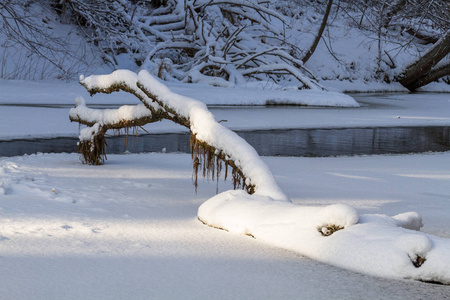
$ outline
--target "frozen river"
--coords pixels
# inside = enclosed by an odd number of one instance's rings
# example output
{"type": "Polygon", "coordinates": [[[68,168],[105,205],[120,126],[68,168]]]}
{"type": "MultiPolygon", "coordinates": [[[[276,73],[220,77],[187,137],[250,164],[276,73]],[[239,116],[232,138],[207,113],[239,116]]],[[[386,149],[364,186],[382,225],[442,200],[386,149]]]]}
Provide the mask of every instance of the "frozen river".
{"type": "MultiPolygon", "coordinates": [[[[366,154],[409,153],[450,150],[450,95],[443,93],[421,93],[417,94],[358,94],[353,96],[360,104],[361,108],[329,108],[286,106],[210,106],[210,110],[222,124],[234,130],[256,148],[260,155],[269,156],[329,156],[366,154]]],[[[78,124],[68,121],[68,111],[72,105],[68,103],[42,102],[34,104],[18,99],[14,102],[0,99],[0,156],[10,156],[44,152],[76,152],[76,145],[79,128],[78,124]]],[[[187,129],[168,121],[162,121],[144,126],[151,135],[142,131],[138,139],[130,137],[127,146],[124,137],[109,137],[107,151],[111,153],[136,152],[189,152],[189,134],[187,129]]],[[[114,108],[119,106],[118,100],[112,96],[109,103],[103,103],[96,98],[89,99],[95,108],[114,108]]]]}
{"type": "MultiPolygon", "coordinates": [[[[450,150],[450,127],[388,127],[364,128],[314,129],[279,129],[238,131],[236,132],[255,148],[260,155],[267,156],[291,156],[314,157],[349,155],[396,154],[430,152],[440,152],[450,150]]],[[[107,138],[107,153],[121,154],[126,151],[134,153],[153,152],[177,152],[188,153],[190,149],[190,133],[179,133],[162,133],[141,135],[137,137],[129,136],[127,141],[126,136],[114,136],[107,138]]],[[[37,153],[58,153],[65,152],[69,153],[76,152],[77,138],[69,137],[57,137],[53,138],[27,139],[17,139],[5,141],[0,141],[0,156],[12,156],[37,153]]]]}

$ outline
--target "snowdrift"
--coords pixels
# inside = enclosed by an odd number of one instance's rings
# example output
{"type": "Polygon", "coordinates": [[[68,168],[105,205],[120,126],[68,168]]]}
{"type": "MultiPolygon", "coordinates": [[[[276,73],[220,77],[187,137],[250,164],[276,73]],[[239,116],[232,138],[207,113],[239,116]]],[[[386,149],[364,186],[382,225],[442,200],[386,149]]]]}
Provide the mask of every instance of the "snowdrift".
{"type": "Polygon", "coordinates": [[[199,207],[198,218],[207,225],[239,234],[245,234],[272,245],[288,249],[322,262],[359,272],[389,278],[405,278],[431,282],[450,284],[450,240],[425,234],[418,231],[422,225],[421,217],[417,213],[411,212],[393,216],[368,214],[360,216],[352,206],[339,204],[321,207],[300,206],[287,202],[274,201],[268,197],[252,196],[240,191],[227,191],[212,198],[199,207]],[[342,228],[333,232],[333,228],[342,228]]]}

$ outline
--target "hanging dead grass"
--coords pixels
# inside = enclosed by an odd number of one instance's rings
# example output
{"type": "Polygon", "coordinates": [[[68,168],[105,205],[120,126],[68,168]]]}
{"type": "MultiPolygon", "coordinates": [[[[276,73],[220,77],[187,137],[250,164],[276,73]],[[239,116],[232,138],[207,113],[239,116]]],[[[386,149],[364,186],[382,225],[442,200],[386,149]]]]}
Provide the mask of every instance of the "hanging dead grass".
{"type": "MultiPolygon", "coordinates": [[[[97,165],[102,165],[107,158],[106,153],[107,142],[105,137],[106,133],[109,129],[113,129],[113,135],[126,135],[125,147],[127,147],[130,135],[132,139],[132,147],[134,150],[134,140],[139,141],[138,132],[139,128],[148,133],[142,126],[150,122],[154,122],[154,120],[150,118],[142,118],[135,120],[123,120],[113,124],[103,125],[100,131],[89,141],[80,141],[78,144],[78,153],[80,153],[82,162],[86,164],[97,165]]],[[[96,123],[89,123],[81,121],[78,119],[71,119],[72,121],[76,121],[82,124],[93,126],[96,123]]]]}
{"type": "Polygon", "coordinates": [[[218,182],[224,163],[225,165],[225,181],[228,176],[228,168],[230,165],[232,172],[232,180],[234,189],[238,189],[241,188],[251,194],[255,193],[255,186],[247,183],[247,179],[241,170],[236,166],[235,162],[227,157],[222,151],[215,148],[204,142],[197,139],[195,135],[191,133],[190,144],[191,157],[193,162],[193,183],[197,192],[198,184],[198,174],[200,169],[204,178],[215,180],[218,182]]]}
{"type": "MultiPolygon", "coordinates": [[[[88,90],[91,95],[98,93],[105,93],[107,94],[121,90],[135,95],[147,108],[151,112],[151,116],[147,116],[131,120],[124,120],[111,124],[102,124],[102,130],[90,141],[81,141],[78,145],[79,153],[81,153],[83,162],[88,164],[97,165],[103,164],[106,159],[105,149],[107,145],[105,138],[106,131],[112,128],[115,134],[125,134],[127,146],[131,128],[133,148],[134,148],[134,136],[138,142],[138,127],[164,119],[170,120],[185,127],[190,128],[190,120],[186,117],[179,114],[155,95],[146,89],[141,83],[137,82],[137,88],[144,92],[146,96],[162,107],[156,109],[150,105],[134,87],[130,86],[125,82],[119,82],[112,84],[108,87],[89,87],[81,81],[80,83],[88,90]]],[[[230,159],[222,150],[219,150],[203,141],[198,140],[195,135],[191,133],[190,145],[191,155],[193,163],[193,172],[192,177],[196,192],[198,185],[198,174],[200,169],[204,178],[216,180],[217,183],[225,163],[225,181],[228,176],[228,167],[231,167],[231,175],[234,189],[242,188],[252,195],[255,191],[255,186],[251,184],[242,171],[236,164],[234,160],[230,159]]],[[[69,120],[92,127],[96,122],[91,120],[86,120],[77,115],[73,116],[69,120]]],[[[215,191],[218,192],[218,186],[215,191]]]]}
{"type": "Polygon", "coordinates": [[[94,136],[92,140],[88,141],[80,141],[78,144],[78,151],[81,155],[81,159],[83,163],[93,165],[103,165],[105,160],[107,159],[105,150],[107,145],[106,140],[104,134],[101,134],[94,136]]]}

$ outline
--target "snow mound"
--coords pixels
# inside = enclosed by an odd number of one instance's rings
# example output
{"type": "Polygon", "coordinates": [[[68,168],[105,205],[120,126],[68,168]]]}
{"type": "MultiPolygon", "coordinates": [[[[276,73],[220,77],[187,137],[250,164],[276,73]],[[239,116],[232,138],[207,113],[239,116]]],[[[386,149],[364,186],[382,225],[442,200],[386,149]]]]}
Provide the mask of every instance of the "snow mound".
{"type": "Polygon", "coordinates": [[[274,201],[269,197],[249,195],[242,191],[227,191],[210,199],[200,206],[197,217],[207,225],[239,234],[246,234],[272,245],[288,249],[322,262],[359,272],[387,278],[405,278],[450,284],[450,241],[416,231],[422,226],[422,218],[415,212],[402,213],[393,217],[377,214],[359,215],[353,207],[341,204],[320,207],[300,206],[287,202],[274,201]]]}

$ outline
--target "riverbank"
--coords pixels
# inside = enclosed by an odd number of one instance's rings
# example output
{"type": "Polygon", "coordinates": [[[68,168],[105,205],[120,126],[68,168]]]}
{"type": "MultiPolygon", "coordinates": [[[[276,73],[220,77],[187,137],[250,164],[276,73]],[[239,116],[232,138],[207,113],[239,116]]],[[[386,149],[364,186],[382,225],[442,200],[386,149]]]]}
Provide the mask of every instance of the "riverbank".
{"type": "MultiPolygon", "coordinates": [[[[358,108],[354,107],[256,106],[249,106],[264,95],[264,91],[215,88],[211,87],[205,89],[188,85],[178,85],[172,87],[177,92],[209,103],[210,109],[218,120],[223,120],[222,124],[233,130],[303,129],[312,128],[343,128],[429,126],[450,126],[450,93],[413,93],[351,94],[360,105],[358,108]],[[226,100],[230,103],[248,103],[246,106],[229,106],[217,105],[226,100]],[[253,99],[245,99],[254,92],[253,99]]],[[[32,82],[8,81],[0,81],[2,92],[0,96],[0,140],[63,137],[78,137],[79,125],[68,120],[68,109],[73,106],[76,97],[83,96],[87,101],[87,105],[98,107],[114,107],[127,104],[137,104],[138,100],[133,96],[124,92],[107,95],[100,94],[90,97],[83,87],[75,83],[32,82]]],[[[164,121],[146,125],[144,129],[151,133],[186,132],[184,128],[164,119],[164,121]]]]}

